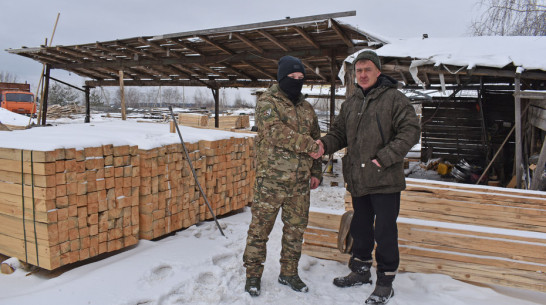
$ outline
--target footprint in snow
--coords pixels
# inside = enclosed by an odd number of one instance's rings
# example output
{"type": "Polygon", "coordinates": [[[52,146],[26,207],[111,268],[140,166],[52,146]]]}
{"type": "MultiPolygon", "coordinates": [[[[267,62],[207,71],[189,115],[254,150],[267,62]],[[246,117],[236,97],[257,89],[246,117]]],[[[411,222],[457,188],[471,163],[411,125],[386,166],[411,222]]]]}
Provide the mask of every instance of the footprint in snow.
{"type": "Polygon", "coordinates": [[[235,258],[235,254],[231,253],[224,253],[217,255],[213,256],[212,260],[214,265],[218,266],[223,267],[227,266],[229,262],[230,261],[235,258]]]}
{"type": "Polygon", "coordinates": [[[148,275],[145,280],[150,283],[157,282],[155,281],[160,281],[169,276],[172,274],[172,270],[173,268],[169,265],[160,265],[153,268],[148,275]]]}

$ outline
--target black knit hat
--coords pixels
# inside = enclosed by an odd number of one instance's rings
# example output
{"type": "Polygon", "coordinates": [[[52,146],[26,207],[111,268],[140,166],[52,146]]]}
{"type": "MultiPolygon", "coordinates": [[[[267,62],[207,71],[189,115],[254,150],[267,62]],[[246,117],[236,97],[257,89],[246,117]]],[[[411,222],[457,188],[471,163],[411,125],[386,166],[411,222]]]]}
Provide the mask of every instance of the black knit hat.
{"type": "Polygon", "coordinates": [[[368,60],[372,61],[379,70],[381,70],[381,65],[380,60],[378,56],[374,51],[370,50],[365,50],[361,52],[360,52],[354,60],[353,63],[354,66],[359,60],[368,60]]]}
{"type": "Polygon", "coordinates": [[[300,72],[304,74],[305,77],[305,71],[304,66],[300,59],[296,58],[297,57],[290,56],[286,55],[288,56],[284,56],[279,60],[278,64],[277,81],[281,82],[280,81],[289,74],[293,73],[294,72],[300,72]]]}

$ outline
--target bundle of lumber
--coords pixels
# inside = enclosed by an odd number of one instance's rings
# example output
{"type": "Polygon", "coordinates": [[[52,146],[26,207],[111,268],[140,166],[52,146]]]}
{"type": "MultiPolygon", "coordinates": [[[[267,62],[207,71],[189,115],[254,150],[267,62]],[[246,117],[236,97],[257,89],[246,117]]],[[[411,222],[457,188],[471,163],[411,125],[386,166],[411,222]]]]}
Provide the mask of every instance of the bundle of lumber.
{"type": "MultiPolygon", "coordinates": [[[[460,280],[530,289],[546,292],[546,193],[492,187],[449,183],[418,179],[407,179],[407,189],[402,192],[400,216],[398,220],[399,240],[401,258],[400,271],[446,274],[460,280]]],[[[350,255],[340,253],[336,246],[342,211],[338,213],[311,212],[308,229],[305,234],[304,253],[321,258],[347,262],[350,255]]],[[[351,209],[349,194],[345,199],[345,209],[351,209]]]]}
{"type": "Polygon", "coordinates": [[[58,149],[54,151],[34,151],[0,148],[0,252],[5,255],[16,257],[30,264],[51,270],[64,265],[123,248],[138,243],[138,188],[140,183],[139,170],[140,161],[136,147],[105,145],[100,147],[90,147],[82,150],[70,149],[58,149]]]}
{"type": "MultiPolygon", "coordinates": [[[[195,181],[184,153],[181,144],[174,144],[148,150],[141,150],[140,221],[140,239],[153,239],[213,217],[208,209],[195,181]]],[[[216,216],[222,215],[246,206],[252,199],[253,184],[255,175],[254,154],[254,138],[231,138],[214,141],[200,141],[196,143],[187,143],[186,147],[199,181],[216,216]]]]}
{"type": "MultiPolygon", "coordinates": [[[[187,126],[196,127],[215,128],[215,118],[204,114],[178,113],[178,120],[179,124],[187,126]]],[[[250,121],[248,115],[229,115],[225,116],[219,116],[219,129],[241,129],[250,127],[250,121]]]]}
{"type": "Polygon", "coordinates": [[[208,114],[203,114],[183,113],[179,113],[178,116],[178,123],[182,125],[193,127],[207,127],[208,125],[209,119],[208,114]]]}
{"type": "Polygon", "coordinates": [[[47,114],[48,118],[55,119],[59,118],[70,117],[69,118],[76,114],[83,113],[84,108],[74,103],[66,105],[62,106],[57,104],[55,105],[49,106],[47,110],[47,114]]]}
{"type": "Polygon", "coordinates": [[[399,225],[399,240],[402,259],[400,270],[416,272],[440,272],[451,276],[456,279],[546,291],[546,193],[511,189],[488,186],[479,186],[413,179],[407,179],[407,188],[402,194],[402,198],[399,225]]]}

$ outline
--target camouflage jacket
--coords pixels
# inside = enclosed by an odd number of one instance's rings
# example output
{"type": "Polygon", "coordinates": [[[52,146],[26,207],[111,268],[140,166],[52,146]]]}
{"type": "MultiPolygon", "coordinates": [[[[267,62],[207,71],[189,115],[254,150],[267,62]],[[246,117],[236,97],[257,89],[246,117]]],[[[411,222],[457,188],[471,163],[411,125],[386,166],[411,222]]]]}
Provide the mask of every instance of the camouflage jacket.
{"type": "Polygon", "coordinates": [[[342,159],[343,174],[348,190],[353,197],[360,197],[368,194],[379,193],[392,193],[402,191],[405,187],[405,177],[403,167],[403,159],[413,145],[418,142],[420,134],[420,125],[414,109],[405,95],[396,89],[397,81],[387,76],[380,75],[378,87],[373,89],[365,96],[360,88],[342,104],[341,109],[329,133],[321,139],[325,146],[325,153],[329,154],[347,146],[347,153],[342,159]],[[381,164],[381,168],[372,163],[371,159],[376,159],[381,164]]]}
{"type": "Polygon", "coordinates": [[[295,183],[308,184],[311,176],[322,179],[322,168],[320,160],[313,160],[307,153],[318,151],[318,146],[314,141],[320,137],[320,131],[316,114],[311,105],[301,95],[299,100],[295,103],[289,100],[276,83],[271,87],[258,99],[255,114],[255,122],[258,129],[258,134],[256,138],[256,149],[257,163],[256,176],[259,184],[260,180],[267,179],[281,184],[294,185],[295,183]]]}

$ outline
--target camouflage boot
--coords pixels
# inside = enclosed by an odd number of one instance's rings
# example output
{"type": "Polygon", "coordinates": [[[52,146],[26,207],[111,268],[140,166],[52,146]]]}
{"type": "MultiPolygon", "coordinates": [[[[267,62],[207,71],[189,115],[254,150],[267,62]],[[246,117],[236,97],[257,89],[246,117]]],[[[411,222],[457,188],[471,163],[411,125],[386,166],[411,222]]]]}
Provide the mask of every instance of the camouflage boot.
{"type": "Polygon", "coordinates": [[[365,304],[377,305],[382,304],[387,304],[390,299],[394,296],[394,291],[392,285],[392,283],[395,277],[395,272],[386,272],[388,273],[381,272],[377,272],[377,281],[375,289],[365,302],[365,304]]]}
{"type": "Polygon", "coordinates": [[[246,279],[245,290],[245,291],[249,293],[251,296],[256,297],[254,296],[259,296],[261,291],[260,282],[261,284],[261,279],[258,277],[249,277],[246,279]]]}
{"type": "Polygon", "coordinates": [[[281,274],[280,276],[279,274],[278,282],[284,285],[288,286],[294,290],[300,292],[308,292],[308,288],[307,286],[300,278],[297,274],[292,276],[285,276],[281,274]]]}
{"type": "Polygon", "coordinates": [[[370,280],[371,276],[370,269],[372,265],[372,261],[363,261],[355,257],[351,257],[348,265],[351,271],[347,276],[335,278],[333,281],[334,285],[341,287],[349,287],[359,285],[367,284],[371,284],[373,282],[370,280]]]}

